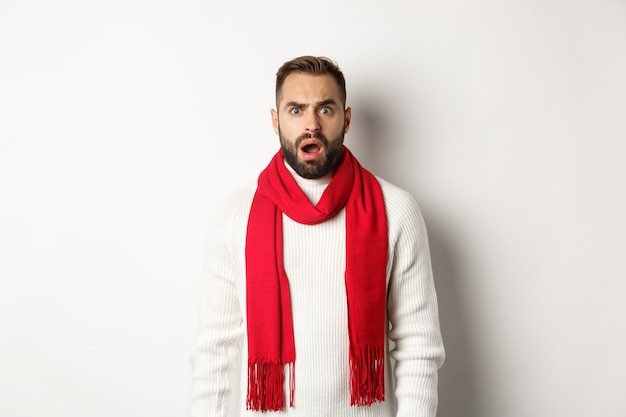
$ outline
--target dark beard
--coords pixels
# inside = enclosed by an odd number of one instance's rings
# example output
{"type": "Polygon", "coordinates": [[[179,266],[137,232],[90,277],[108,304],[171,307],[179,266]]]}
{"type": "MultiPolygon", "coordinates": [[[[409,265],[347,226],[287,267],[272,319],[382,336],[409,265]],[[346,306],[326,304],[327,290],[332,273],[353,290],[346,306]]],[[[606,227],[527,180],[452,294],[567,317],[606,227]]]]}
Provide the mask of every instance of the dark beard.
{"type": "Polygon", "coordinates": [[[344,137],[344,133],[339,137],[334,140],[331,144],[324,135],[317,133],[300,135],[293,146],[285,140],[279,128],[279,138],[285,161],[290,165],[299,176],[308,179],[315,179],[323,177],[335,170],[340,160],[342,153],[342,148],[344,137]],[[301,161],[296,157],[302,141],[310,138],[315,138],[321,141],[325,147],[325,156],[321,159],[313,161],[301,161]]]}

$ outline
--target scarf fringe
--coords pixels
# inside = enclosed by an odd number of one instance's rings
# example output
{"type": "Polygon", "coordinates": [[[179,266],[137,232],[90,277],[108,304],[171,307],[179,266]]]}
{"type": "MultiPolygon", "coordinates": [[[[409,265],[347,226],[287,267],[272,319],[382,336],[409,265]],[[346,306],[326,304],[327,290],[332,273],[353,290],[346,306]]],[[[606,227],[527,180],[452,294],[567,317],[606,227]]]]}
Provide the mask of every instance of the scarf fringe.
{"type": "Polygon", "coordinates": [[[350,359],[351,377],[351,406],[370,406],[374,403],[384,401],[384,349],[364,345],[361,348],[361,354],[360,359],[350,359]]]}
{"type": "MultiPolygon", "coordinates": [[[[285,374],[284,363],[271,363],[263,362],[255,363],[249,362],[248,367],[248,380],[247,409],[254,411],[284,411],[284,389],[283,389],[285,374]]],[[[295,387],[295,367],[293,361],[287,364],[289,369],[290,407],[293,407],[293,402],[295,387]]]]}

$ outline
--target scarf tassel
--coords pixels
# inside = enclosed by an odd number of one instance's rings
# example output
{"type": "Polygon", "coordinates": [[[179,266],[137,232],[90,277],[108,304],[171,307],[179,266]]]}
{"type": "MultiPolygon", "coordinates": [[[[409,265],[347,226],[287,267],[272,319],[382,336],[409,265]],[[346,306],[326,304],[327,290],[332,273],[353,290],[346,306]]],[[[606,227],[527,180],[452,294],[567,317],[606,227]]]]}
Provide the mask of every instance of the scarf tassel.
{"type": "Polygon", "coordinates": [[[350,363],[351,373],[351,406],[370,406],[374,403],[384,401],[384,353],[383,349],[370,346],[363,346],[361,349],[361,359],[351,359],[350,363]]]}
{"type": "MultiPolygon", "coordinates": [[[[284,376],[284,363],[254,363],[250,362],[248,366],[248,380],[247,409],[254,411],[284,411],[284,391],[283,387],[285,374],[284,376]]],[[[293,400],[295,388],[295,381],[294,362],[287,363],[289,368],[290,407],[293,407],[293,400]]]]}

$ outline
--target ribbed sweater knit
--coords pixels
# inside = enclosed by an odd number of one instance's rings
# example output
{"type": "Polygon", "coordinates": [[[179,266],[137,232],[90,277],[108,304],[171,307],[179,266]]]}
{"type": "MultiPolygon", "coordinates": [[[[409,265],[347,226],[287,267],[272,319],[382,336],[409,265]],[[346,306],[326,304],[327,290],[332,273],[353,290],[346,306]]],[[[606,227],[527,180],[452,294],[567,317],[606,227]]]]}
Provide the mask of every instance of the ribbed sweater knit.
{"type": "MultiPolygon", "coordinates": [[[[348,355],[348,326],[345,281],[345,210],[326,222],[314,226],[298,224],[283,214],[284,266],[289,278],[296,350],[294,407],[276,414],[294,417],[435,417],[437,405],[437,372],[444,359],[444,351],[439,327],[438,310],[425,225],[417,204],[411,195],[380,178],[388,218],[389,240],[389,257],[387,267],[387,306],[388,324],[385,372],[385,401],[364,407],[350,406],[350,373],[348,355]]],[[[208,237],[200,305],[200,328],[198,340],[192,354],[192,390],[191,417],[214,417],[259,416],[259,412],[246,411],[247,373],[245,239],[248,216],[256,186],[249,186],[224,202],[208,237]]],[[[290,170],[295,179],[313,204],[319,200],[330,179],[303,179],[290,170]]]]}

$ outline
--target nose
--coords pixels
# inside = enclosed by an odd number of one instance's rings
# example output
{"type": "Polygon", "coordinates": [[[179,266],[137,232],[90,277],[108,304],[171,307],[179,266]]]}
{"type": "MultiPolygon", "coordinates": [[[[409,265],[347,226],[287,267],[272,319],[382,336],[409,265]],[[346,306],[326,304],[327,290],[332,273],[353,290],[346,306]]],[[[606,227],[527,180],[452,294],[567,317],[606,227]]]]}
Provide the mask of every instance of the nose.
{"type": "Polygon", "coordinates": [[[307,116],[306,122],[305,129],[308,132],[316,132],[320,130],[320,123],[319,118],[317,112],[313,111],[314,112],[310,112],[307,116]]]}

